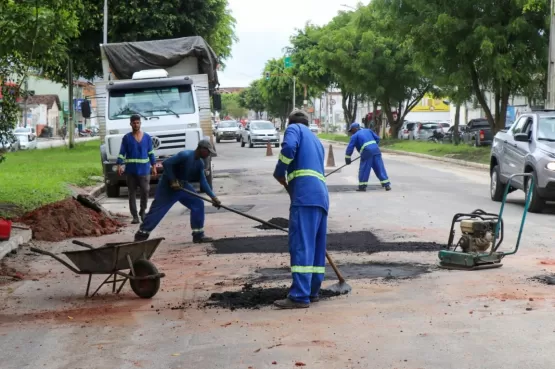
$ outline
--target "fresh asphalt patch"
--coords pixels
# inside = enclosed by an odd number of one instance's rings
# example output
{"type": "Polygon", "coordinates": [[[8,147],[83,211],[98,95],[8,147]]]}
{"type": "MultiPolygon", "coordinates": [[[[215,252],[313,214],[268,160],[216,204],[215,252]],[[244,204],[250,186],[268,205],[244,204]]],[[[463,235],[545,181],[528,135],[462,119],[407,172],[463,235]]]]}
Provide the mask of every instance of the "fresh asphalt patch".
{"type": "MultiPolygon", "coordinates": [[[[289,223],[288,219],[279,217],[278,217],[267,220],[269,221],[267,222],[275,225],[279,227],[287,229],[289,225],[289,223]]],[[[276,229],[276,228],[269,226],[265,224],[261,224],[261,225],[256,226],[253,228],[269,230],[270,229],[276,229]]]]}
{"type": "MultiPolygon", "coordinates": [[[[442,245],[435,242],[385,242],[378,239],[371,231],[361,231],[357,232],[332,233],[327,235],[327,251],[363,253],[371,254],[379,252],[436,252],[442,249],[442,245]]],[[[263,253],[288,253],[289,251],[287,234],[270,236],[227,238],[220,239],[213,242],[214,249],[213,253],[220,254],[263,253]]]]}

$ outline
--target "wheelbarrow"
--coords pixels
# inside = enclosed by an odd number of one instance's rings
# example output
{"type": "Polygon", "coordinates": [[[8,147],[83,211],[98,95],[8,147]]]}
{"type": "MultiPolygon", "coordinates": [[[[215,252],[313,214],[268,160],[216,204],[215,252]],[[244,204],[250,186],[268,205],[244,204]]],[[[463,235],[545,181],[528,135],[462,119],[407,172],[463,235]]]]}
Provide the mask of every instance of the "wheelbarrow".
{"type": "Polygon", "coordinates": [[[142,298],[152,298],[159,290],[161,278],[165,277],[165,273],[160,273],[150,259],[164,238],[157,238],[148,240],[136,242],[109,243],[97,248],[83,242],[75,240],[72,243],[87,248],[87,250],[67,251],[62,253],[75,265],[73,266],[57,255],[45,250],[33,247],[29,248],[33,252],[50,256],[77,274],[89,274],[85,297],[89,297],[92,275],[101,274],[108,274],[107,278],[102,282],[90,297],[94,297],[103,285],[112,285],[112,293],[119,294],[128,279],[131,287],[136,295],[142,298]],[[119,286],[116,293],[116,285],[121,282],[119,286]],[[130,273],[122,272],[130,269],[130,273]],[[124,277],[117,280],[117,276],[124,277]]]}

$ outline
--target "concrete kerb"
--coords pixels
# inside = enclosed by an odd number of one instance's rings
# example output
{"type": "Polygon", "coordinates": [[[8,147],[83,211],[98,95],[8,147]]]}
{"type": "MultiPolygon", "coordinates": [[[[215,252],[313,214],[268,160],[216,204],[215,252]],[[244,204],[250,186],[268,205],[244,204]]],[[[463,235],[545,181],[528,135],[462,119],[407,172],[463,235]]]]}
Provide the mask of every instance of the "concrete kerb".
{"type": "Polygon", "coordinates": [[[25,244],[31,241],[32,237],[32,233],[31,229],[25,228],[26,229],[14,228],[15,227],[21,227],[18,225],[13,223],[12,227],[11,236],[9,240],[0,242],[0,260],[4,258],[8,254],[17,250],[18,250],[20,245],[25,244]]]}
{"type": "Polygon", "coordinates": [[[90,196],[96,199],[97,198],[106,191],[106,187],[104,183],[101,184],[95,187],[89,192],[89,196],[90,196]]]}
{"type": "MultiPolygon", "coordinates": [[[[432,160],[464,166],[482,170],[490,170],[489,165],[485,164],[476,163],[463,160],[449,158],[439,157],[431,155],[416,153],[390,149],[384,148],[380,148],[383,153],[385,153],[403,156],[409,156],[432,160]]],[[[321,139],[321,141],[334,144],[346,146],[349,144],[343,142],[321,139]]]]}

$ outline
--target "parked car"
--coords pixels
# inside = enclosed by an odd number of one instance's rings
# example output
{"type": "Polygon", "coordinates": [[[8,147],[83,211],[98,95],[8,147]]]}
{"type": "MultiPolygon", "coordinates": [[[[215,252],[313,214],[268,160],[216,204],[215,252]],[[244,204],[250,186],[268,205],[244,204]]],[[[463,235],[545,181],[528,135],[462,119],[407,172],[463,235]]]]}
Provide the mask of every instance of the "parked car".
{"type": "Polygon", "coordinates": [[[536,213],[544,209],[546,201],[555,201],[555,111],[534,111],[521,115],[509,130],[499,132],[495,135],[492,146],[490,162],[490,172],[491,176],[490,193],[492,201],[501,201],[504,193],[506,183],[511,175],[519,173],[531,173],[534,179],[534,185],[530,189],[530,179],[516,176],[511,182],[511,191],[518,190],[531,191],[531,200],[528,211],[536,213]]]}
{"type": "Polygon", "coordinates": [[[36,133],[35,128],[29,127],[18,127],[13,130],[14,135],[15,134],[26,134],[36,139],[36,133]]]}
{"type": "Polygon", "coordinates": [[[276,148],[279,147],[280,137],[279,130],[275,128],[273,124],[268,121],[258,120],[255,120],[248,122],[245,128],[241,137],[241,147],[245,147],[248,142],[249,148],[252,148],[256,145],[267,144],[268,142],[273,143],[276,148]]]}
{"type": "Polygon", "coordinates": [[[401,127],[398,134],[398,139],[405,140],[413,140],[415,139],[414,132],[417,124],[418,123],[405,121],[401,127]]]}
{"type": "Polygon", "coordinates": [[[477,119],[473,119],[468,122],[464,131],[462,131],[463,135],[463,142],[470,145],[478,147],[478,146],[491,145],[493,138],[492,132],[488,120],[485,118],[479,118],[477,119]]]}
{"type": "Polygon", "coordinates": [[[0,150],[5,151],[12,151],[10,152],[18,151],[20,148],[20,144],[17,138],[13,134],[11,137],[5,134],[1,135],[0,136],[0,150]]]}
{"type": "Polygon", "coordinates": [[[317,135],[319,132],[319,126],[316,124],[311,124],[310,123],[309,128],[311,131],[312,132],[317,135]]]}
{"type": "Polygon", "coordinates": [[[416,140],[418,140],[427,141],[433,134],[434,130],[441,126],[437,123],[417,123],[415,130],[414,136],[416,140]]]}
{"type": "Polygon", "coordinates": [[[221,121],[218,125],[215,131],[216,142],[218,143],[222,140],[235,140],[239,141],[237,138],[238,122],[233,120],[227,121],[221,121]]]}
{"type": "MultiPolygon", "coordinates": [[[[453,135],[455,126],[451,126],[447,131],[444,136],[443,141],[445,143],[454,143],[454,137],[453,135]]],[[[466,129],[465,125],[458,125],[459,142],[463,142],[463,137],[462,132],[466,129]]]]}
{"type": "Polygon", "coordinates": [[[37,141],[36,137],[32,136],[32,135],[16,133],[14,136],[19,142],[19,148],[22,150],[28,150],[37,149],[37,141]]]}

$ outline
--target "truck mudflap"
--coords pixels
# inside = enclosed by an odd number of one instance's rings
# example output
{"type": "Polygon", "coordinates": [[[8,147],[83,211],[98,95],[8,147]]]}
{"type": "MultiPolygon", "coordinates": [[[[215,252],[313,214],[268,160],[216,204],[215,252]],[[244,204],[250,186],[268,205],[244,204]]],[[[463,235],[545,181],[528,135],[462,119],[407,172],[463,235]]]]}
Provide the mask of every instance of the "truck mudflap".
{"type": "MultiPolygon", "coordinates": [[[[121,187],[127,187],[127,182],[125,174],[120,176],[117,171],[117,165],[115,161],[109,161],[105,160],[103,164],[104,181],[106,188],[106,193],[108,197],[113,198],[120,197],[120,191],[121,187]]],[[[158,160],[155,165],[157,172],[157,176],[151,176],[150,181],[150,185],[156,185],[159,181],[163,173],[163,166],[162,164],[163,160],[158,160]]],[[[211,188],[213,188],[212,182],[213,178],[211,158],[207,158],[205,161],[205,175],[211,188]]],[[[203,193],[200,187],[200,178],[195,178],[191,183],[197,191],[203,193]]]]}

